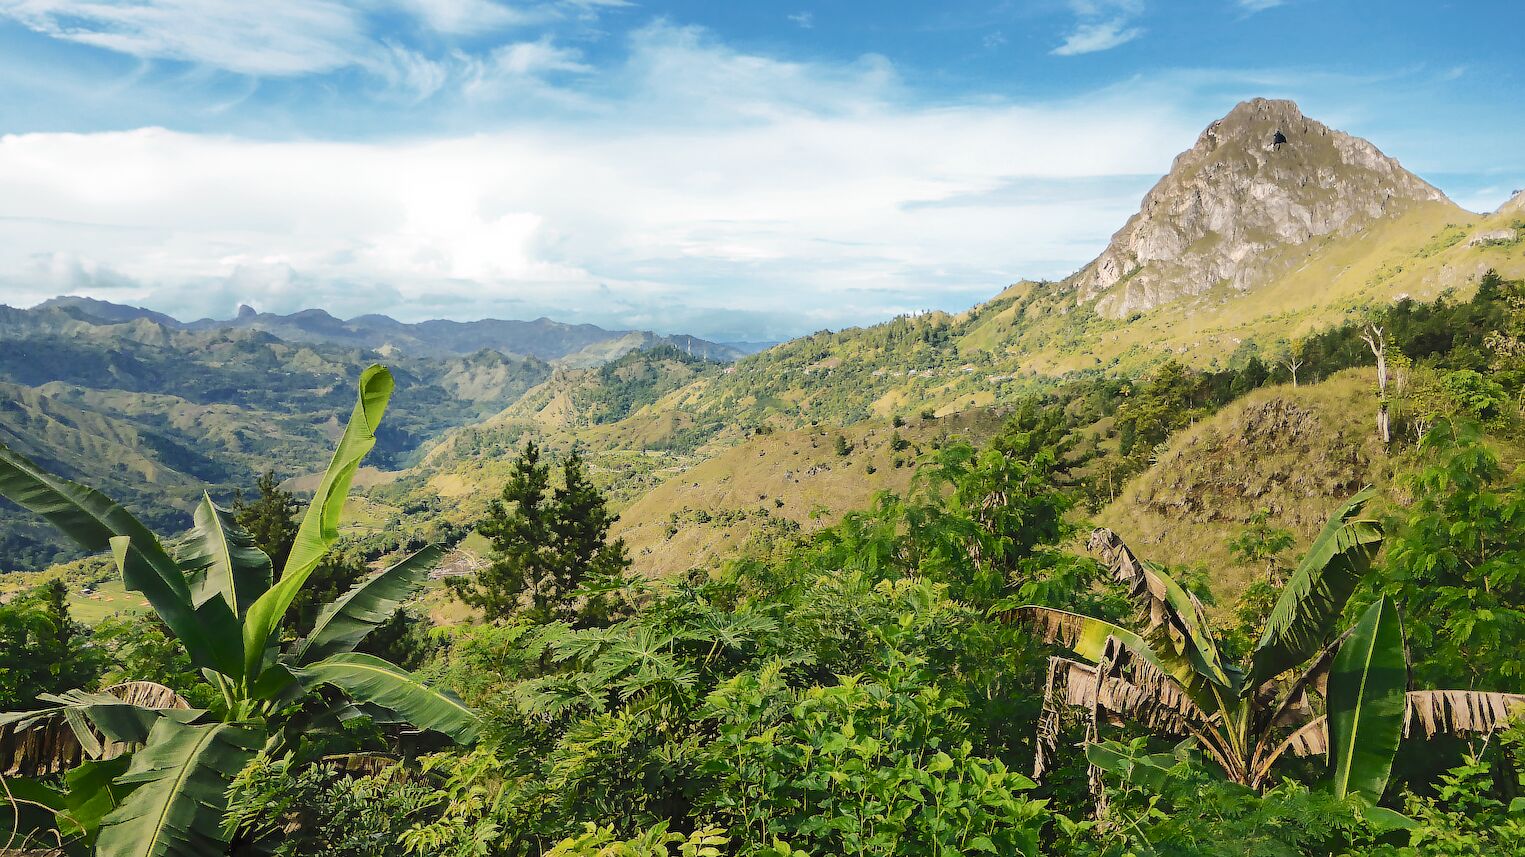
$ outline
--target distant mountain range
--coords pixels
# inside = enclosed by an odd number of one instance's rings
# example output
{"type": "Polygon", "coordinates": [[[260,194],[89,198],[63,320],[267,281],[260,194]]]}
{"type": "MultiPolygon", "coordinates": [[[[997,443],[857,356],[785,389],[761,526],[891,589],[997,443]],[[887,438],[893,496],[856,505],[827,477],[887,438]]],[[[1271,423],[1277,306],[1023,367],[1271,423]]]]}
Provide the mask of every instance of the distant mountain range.
{"type": "Polygon", "coordinates": [[[343,321],[320,309],[308,309],[285,315],[260,312],[244,304],[232,320],[204,319],[185,323],[155,311],[88,298],[71,296],[52,298],[36,308],[65,310],[80,318],[108,324],[144,319],[175,329],[192,331],[249,330],[266,332],[288,342],[321,343],[368,349],[382,353],[437,358],[466,355],[485,349],[572,366],[600,365],[629,351],[669,344],[696,358],[726,362],[768,347],[773,343],[717,343],[685,335],[660,335],[648,331],[608,330],[589,324],[566,324],[541,317],[533,321],[489,319],[465,322],[438,319],[406,324],[384,315],[367,314],[343,321]]]}

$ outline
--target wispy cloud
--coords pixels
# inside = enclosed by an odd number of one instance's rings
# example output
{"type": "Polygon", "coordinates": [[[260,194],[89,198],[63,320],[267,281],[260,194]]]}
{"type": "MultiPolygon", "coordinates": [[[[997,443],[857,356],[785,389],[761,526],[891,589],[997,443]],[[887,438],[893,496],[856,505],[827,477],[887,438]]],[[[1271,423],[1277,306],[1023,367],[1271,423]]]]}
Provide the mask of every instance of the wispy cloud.
{"type": "Polygon", "coordinates": [[[1071,0],[1069,5],[1077,20],[1061,44],[1050,52],[1057,56],[1073,56],[1109,50],[1138,38],[1144,34],[1144,28],[1134,25],[1134,21],[1143,11],[1143,0],[1071,0]]]}
{"type": "Polygon", "coordinates": [[[1284,5],[1288,0],[1236,0],[1238,6],[1251,13],[1255,13],[1279,6],[1284,5]]]}
{"type": "Polygon", "coordinates": [[[260,3],[224,2],[220,0],[147,0],[143,2],[75,2],[71,0],[0,0],[0,14],[46,35],[148,59],[171,60],[203,64],[245,74],[278,76],[326,71],[352,64],[372,47],[363,34],[363,18],[354,8],[334,0],[266,0],[260,3]]]}
{"type": "Polygon", "coordinates": [[[803,11],[787,15],[787,20],[803,29],[812,29],[814,26],[814,13],[807,11],[803,11]]]}
{"type": "Polygon", "coordinates": [[[1123,20],[1112,20],[1096,23],[1079,25],[1065,39],[1061,45],[1052,50],[1052,54],[1059,56],[1073,56],[1108,50],[1119,46],[1140,37],[1145,31],[1141,28],[1127,25],[1123,20]]]}
{"type": "Polygon", "coordinates": [[[290,77],[357,67],[385,79],[399,80],[415,91],[427,91],[429,78],[450,64],[450,50],[427,56],[383,35],[385,15],[406,14],[424,26],[423,32],[449,37],[465,37],[570,20],[587,21],[610,9],[628,6],[627,0],[541,0],[511,4],[497,0],[261,0],[258,4],[241,0],[0,0],[0,15],[53,38],[90,45],[147,60],[183,62],[255,77],[290,77]]]}

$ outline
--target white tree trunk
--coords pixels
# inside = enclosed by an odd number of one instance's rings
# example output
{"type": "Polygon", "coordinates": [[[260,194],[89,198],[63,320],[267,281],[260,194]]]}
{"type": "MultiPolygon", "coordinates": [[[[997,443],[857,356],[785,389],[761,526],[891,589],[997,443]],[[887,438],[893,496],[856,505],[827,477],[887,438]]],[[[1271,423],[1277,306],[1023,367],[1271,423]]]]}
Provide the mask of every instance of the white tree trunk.
{"type": "Polygon", "coordinates": [[[1385,351],[1386,346],[1383,328],[1370,322],[1361,337],[1368,345],[1376,359],[1379,403],[1377,421],[1379,438],[1385,446],[1390,444],[1391,438],[1389,419],[1389,405],[1387,393],[1388,373],[1385,351]]]}

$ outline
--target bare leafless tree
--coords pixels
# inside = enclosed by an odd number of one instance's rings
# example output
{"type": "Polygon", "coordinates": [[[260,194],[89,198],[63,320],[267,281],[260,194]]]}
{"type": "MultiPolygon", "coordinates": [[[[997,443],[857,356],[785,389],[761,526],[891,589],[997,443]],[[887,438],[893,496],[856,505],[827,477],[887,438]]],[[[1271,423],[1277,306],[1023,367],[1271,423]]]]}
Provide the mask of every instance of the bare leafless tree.
{"type": "Polygon", "coordinates": [[[1388,378],[1388,368],[1386,354],[1386,343],[1383,328],[1374,322],[1368,322],[1361,337],[1367,344],[1376,358],[1379,402],[1377,421],[1379,437],[1384,445],[1388,445],[1391,440],[1389,420],[1389,404],[1387,392],[1388,378]]]}
{"type": "Polygon", "coordinates": [[[1304,365],[1304,359],[1300,356],[1290,355],[1283,359],[1282,364],[1288,370],[1294,387],[1298,387],[1298,378],[1297,373],[1301,366],[1304,365]]]}

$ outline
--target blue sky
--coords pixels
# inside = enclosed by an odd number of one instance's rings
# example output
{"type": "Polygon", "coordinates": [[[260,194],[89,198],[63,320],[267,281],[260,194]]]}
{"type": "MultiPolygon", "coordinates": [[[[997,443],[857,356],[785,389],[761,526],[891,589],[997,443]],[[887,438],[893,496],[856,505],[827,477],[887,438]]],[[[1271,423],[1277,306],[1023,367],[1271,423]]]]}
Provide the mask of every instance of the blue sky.
{"type": "Polygon", "coordinates": [[[1029,2],[769,2],[574,0],[0,0],[0,302],[24,306],[60,292],[138,303],[185,317],[230,315],[239,302],[278,312],[319,305],[343,316],[382,311],[404,319],[539,316],[727,339],[773,339],[927,308],[964,309],[1020,277],[1062,277],[1090,259],[1200,129],[1245,97],[1293,97],[1311,117],[1368,138],[1471,210],[1490,210],[1525,183],[1525,72],[1517,41],[1525,15],[1520,1],[1358,3],[1333,0],[1060,0],[1029,2]]]}

